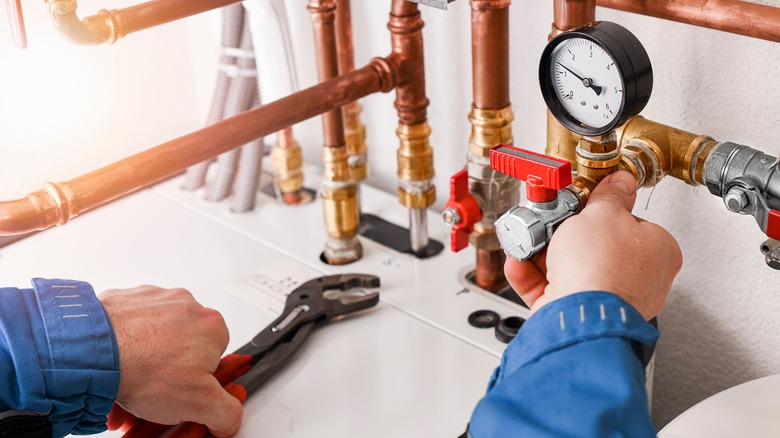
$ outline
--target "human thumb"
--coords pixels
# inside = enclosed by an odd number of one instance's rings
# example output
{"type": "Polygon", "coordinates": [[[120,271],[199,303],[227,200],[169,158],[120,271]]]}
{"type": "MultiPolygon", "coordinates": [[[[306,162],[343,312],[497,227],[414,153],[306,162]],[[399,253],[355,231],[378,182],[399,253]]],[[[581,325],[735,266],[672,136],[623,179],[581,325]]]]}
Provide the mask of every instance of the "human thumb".
{"type": "Polygon", "coordinates": [[[632,211],[636,198],[637,183],[632,174],[625,171],[619,171],[604,178],[593,191],[590,196],[587,205],[590,206],[604,203],[604,204],[622,209],[628,212],[632,211]]]}
{"type": "MultiPolygon", "coordinates": [[[[240,428],[243,414],[243,409],[241,401],[221,387],[215,391],[212,408],[204,421],[198,421],[205,424],[209,429],[212,435],[219,437],[229,437],[235,435],[240,428]]],[[[218,385],[215,380],[215,385],[218,385]]]]}

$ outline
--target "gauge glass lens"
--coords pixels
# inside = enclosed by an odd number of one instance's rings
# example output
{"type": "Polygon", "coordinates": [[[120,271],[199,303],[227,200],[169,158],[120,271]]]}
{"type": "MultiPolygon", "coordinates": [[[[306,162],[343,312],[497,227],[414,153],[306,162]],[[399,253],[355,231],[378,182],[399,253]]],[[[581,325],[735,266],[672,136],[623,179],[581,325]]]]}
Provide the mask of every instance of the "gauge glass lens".
{"type": "Polygon", "coordinates": [[[622,108],[624,92],[623,81],[613,58],[599,45],[587,39],[581,38],[570,38],[562,41],[551,53],[550,70],[557,98],[571,119],[581,125],[591,128],[599,128],[609,124],[619,117],[622,108]]]}

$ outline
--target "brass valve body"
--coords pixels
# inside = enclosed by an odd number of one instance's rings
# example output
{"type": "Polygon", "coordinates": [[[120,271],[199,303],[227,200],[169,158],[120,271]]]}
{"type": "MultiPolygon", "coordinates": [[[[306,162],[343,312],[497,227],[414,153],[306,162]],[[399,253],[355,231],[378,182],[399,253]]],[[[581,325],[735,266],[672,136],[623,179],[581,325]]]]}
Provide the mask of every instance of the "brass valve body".
{"type": "Polygon", "coordinates": [[[418,124],[410,125],[400,123],[397,132],[400,143],[397,153],[398,173],[399,182],[398,195],[399,202],[408,208],[427,208],[435,202],[435,189],[432,185],[431,181],[434,175],[433,160],[433,153],[429,143],[430,129],[426,121],[418,124]]]}

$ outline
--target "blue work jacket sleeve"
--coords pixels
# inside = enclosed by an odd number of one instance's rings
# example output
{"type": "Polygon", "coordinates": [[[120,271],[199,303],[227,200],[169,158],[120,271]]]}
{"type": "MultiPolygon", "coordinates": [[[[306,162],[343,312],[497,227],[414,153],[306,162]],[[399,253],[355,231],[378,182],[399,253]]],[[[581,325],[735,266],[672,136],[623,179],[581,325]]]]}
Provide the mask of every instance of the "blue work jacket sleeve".
{"type": "Polygon", "coordinates": [[[53,279],[32,279],[33,289],[0,288],[0,436],[30,436],[44,425],[51,429],[51,436],[60,437],[71,433],[78,434],[98,433],[106,429],[106,417],[110,410],[119,388],[119,352],[112,326],[107,314],[89,284],[77,281],[53,279]],[[30,428],[30,434],[24,434],[24,428],[30,428]]]}
{"type": "Polygon", "coordinates": [[[635,342],[651,345],[658,339],[658,332],[630,305],[615,295],[603,292],[582,292],[546,304],[528,320],[507,348],[489,383],[487,393],[475,409],[468,431],[473,438],[518,437],[654,437],[656,433],[650,417],[643,366],[633,347],[635,342]]]}

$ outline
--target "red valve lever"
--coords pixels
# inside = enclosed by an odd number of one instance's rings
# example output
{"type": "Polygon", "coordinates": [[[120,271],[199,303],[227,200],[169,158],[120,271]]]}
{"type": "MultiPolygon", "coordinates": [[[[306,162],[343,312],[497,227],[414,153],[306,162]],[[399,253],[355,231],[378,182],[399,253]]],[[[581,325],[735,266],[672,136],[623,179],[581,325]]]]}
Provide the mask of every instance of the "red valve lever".
{"type": "Polygon", "coordinates": [[[512,177],[526,181],[527,197],[530,201],[539,203],[552,201],[556,198],[557,192],[572,183],[571,166],[568,161],[536,153],[505,144],[500,144],[490,150],[490,165],[492,169],[512,177]]]}
{"type": "Polygon", "coordinates": [[[766,231],[766,235],[771,238],[776,240],[780,240],[780,211],[776,210],[769,210],[766,231]]]}
{"type": "Polygon", "coordinates": [[[445,215],[449,215],[449,219],[444,219],[452,224],[451,235],[451,248],[453,252],[457,252],[468,246],[468,236],[473,230],[473,225],[482,219],[482,212],[476,200],[471,195],[468,190],[468,171],[464,169],[452,176],[450,180],[450,198],[445,207],[445,215]]]}
{"type": "Polygon", "coordinates": [[[21,6],[21,0],[6,0],[6,4],[10,28],[13,41],[18,48],[23,49],[27,47],[27,42],[26,31],[21,6]]]}

